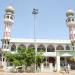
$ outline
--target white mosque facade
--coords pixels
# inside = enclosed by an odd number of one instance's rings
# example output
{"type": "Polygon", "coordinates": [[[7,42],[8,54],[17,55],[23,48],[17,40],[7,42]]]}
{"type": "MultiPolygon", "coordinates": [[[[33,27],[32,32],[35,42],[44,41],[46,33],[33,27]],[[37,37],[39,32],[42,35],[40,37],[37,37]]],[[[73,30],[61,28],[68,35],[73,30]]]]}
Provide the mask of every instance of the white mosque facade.
{"type": "MultiPolygon", "coordinates": [[[[66,57],[66,61],[67,60],[70,67],[70,68],[74,68],[73,67],[71,64],[70,58],[73,57],[75,57],[75,45],[74,47],[75,43],[74,41],[75,37],[75,26],[74,13],[70,8],[66,13],[67,18],[66,23],[68,27],[69,31],[69,34],[70,40],[59,40],[43,39],[35,39],[36,43],[34,46],[34,39],[30,39],[18,38],[12,38],[11,35],[11,29],[12,25],[14,22],[14,8],[12,6],[8,6],[5,11],[4,22],[5,28],[3,37],[2,42],[2,51],[9,51],[14,52],[18,47],[23,45],[24,46],[27,48],[31,47],[34,48],[35,48],[36,52],[37,52],[42,49],[45,51],[44,56],[45,56],[45,60],[41,63],[41,72],[50,72],[55,70],[55,68],[58,72],[59,71],[63,69],[62,64],[63,60],[64,62],[66,57]],[[46,64],[43,63],[46,62],[46,64]]],[[[6,69],[10,67],[10,65],[8,66],[5,61],[2,61],[2,63],[4,70],[8,70],[6,69]]]]}

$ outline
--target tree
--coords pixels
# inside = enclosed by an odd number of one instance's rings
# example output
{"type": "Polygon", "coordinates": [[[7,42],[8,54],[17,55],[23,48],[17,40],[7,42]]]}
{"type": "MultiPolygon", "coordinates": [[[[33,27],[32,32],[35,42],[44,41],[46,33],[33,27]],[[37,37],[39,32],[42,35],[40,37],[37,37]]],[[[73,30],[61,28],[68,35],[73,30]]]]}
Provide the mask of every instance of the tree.
{"type": "Polygon", "coordinates": [[[39,50],[41,51],[37,52],[36,57],[36,65],[39,69],[44,58],[43,54],[44,52],[44,50],[39,50]]]}
{"type": "MultiPolygon", "coordinates": [[[[42,50],[39,52],[35,53],[35,50],[32,48],[25,49],[27,48],[20,46],[19,46],[17,50],[18,51],[12,54],[11,52],[5,52],[5,56],[6,60],[12,63],[15,67],[19,66],[23,66],[24,69],[25,67],[26,71],[28,67],[33,65],[34,64],[40,65],[41,61],[44,57],[43,55],[43,51],[42,50]],[[36,62],[35,60],[36,58],[36,62]]],[[[32,69],[32,68],[31,67],[31,69],[32,69]]]]}

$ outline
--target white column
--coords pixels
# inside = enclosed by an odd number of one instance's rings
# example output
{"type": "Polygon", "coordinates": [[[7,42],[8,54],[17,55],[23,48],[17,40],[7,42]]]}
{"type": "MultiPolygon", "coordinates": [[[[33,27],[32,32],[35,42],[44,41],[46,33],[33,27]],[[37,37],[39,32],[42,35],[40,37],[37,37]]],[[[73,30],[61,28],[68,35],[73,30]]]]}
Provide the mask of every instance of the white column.
{"type": "Polygon", "coordinates": [[[46,58],[46,69],[47,67],[47,56],[46,58]]]}
{"type": "Polygon", "coordinates": [[[63,45],[64,49],[65,51],[66,49],[66,45],[63,45]]]}
{"type": "Polygon", "coordinates": [[[45,49],[47,53],[47,45],[45,45],[45,49]]]}
{"type": "Polygon", "coordinates": [[[16,43],[16,51],[17,53],[18,46],[16,43]]]}
{"type": "Polygon", "coordinates": [[[58,46],[54,45],[55,51],[56,53],[56,47],[58,46]]]}
{"type": "Polygon", "coordinates": [[[50,72],[53,72],[53,67],[52,63],[49,63],[50,72]]]}
{"type": "Polygon", "coordinates": [[[37,51],[37,45],[36,43],[35,47],[36,53],[37,51]]]}
{"type": "Polygon", "coordinates": [[[57,56],[56,59],[57,65],[56,63],[57,67],[57,70],[59,73],[60,69],[60,56],[57,56]]]}
{"type": "Polygon", "coordinates": [[[42,62],[41,65],[41,72],[44,72],[44,66],[42,62]]]}
{"type": "Polygon", "coordinates": [[[26,44],[26,49],[28,49],[28,44],[26,44]]]}

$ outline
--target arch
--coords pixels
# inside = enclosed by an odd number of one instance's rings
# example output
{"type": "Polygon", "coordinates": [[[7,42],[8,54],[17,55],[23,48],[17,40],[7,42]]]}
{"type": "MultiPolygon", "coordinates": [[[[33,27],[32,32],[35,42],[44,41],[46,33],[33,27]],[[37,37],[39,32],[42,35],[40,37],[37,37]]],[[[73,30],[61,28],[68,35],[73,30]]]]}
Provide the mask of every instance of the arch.
{"type": "Polygon", "coordinates": [[[70,46],[68,45],[66,45],[66,50],[70,50],[70,46]]]}
{"type": "Polygon", "coordinates": [[[58,45],[56,48],[56,50],[64,50],[64,47],[62,45],[58,45]]]}
{"type": "Polygon", "coordinates": [[[19,47],[23,47],[25,48],[27,47],[23,44],[20,44],[19,47]]]}
{"type": "Polygon", "coordinates": [[[47,48],[47,52],[54,52],[55,50],[54,46],[53,45],[49,45],[47,48]]]}
{"type": "Polygon", "coordinates": [[[9,15],[4,16],[8,19],[9,19],[9,15]]]}
{"type": "Polygon", "coordinates": [[[35,46],[32,44],[31,44],[27,47],[30,48],[35,49],[35,46]]]}
{"type": "Polygon", "coordinates": [[[41,50],[45,51],[45,46],[41,44],[41,45],[38,46],[37,51],[39,52],[41,50]]]}
{"type": "Polygon", "coordinates": [[[11,51],[15,51],[16,49],[16,44],[14,44],[16,43],[12,44],[11,49],[11,51]]]}
{"type": "Polygon", "coordinates": [[[11,17],[9,18],[13,20],[13,16],[9,16],[11,17]]]}

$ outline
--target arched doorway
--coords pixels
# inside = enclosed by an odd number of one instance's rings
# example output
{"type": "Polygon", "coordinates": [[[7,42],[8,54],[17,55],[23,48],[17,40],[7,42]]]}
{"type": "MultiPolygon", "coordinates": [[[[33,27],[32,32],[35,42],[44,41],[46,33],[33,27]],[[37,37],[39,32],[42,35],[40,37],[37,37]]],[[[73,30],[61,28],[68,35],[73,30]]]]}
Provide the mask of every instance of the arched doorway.
{"type": "Polygon", "coordinates": [[[38,46],[37,51],[38,52],[42,50],[45,51],[45,46],[41,44],[41,45],[38,46]]]}
{"type": "Polygon", "coordinates": [[[16,43],[12,44],[11,49],[11,51],[16,51],[16,44],[14,44],[16,43]]]}
{"type": "Polygon", "coordinates": [[[66,50],[70,50],[70,46],[68,45],[66,45],[66,50]]]}
{"type": "Polygon", "coordinates": [[[27,47],[30,48],[35,49],[35,46],[32,44],[31,44],[27,47]]]}
{"type": "Polygon", "coordinates": [[[54,52],[55,50],[54,46],[53,45],[49,45],[47,48],[47,52],[54,52]]]}
{"type": "Polygon", "coordinates": [[[53,72],[55,67],[55,57],[45,57],[45,58],[43,61],[44,70],[43,68],[44,72],[51,72],[49,71],[53,72]]]}
{"type": "Polygon", "coordinates": [[[23,44],[21,44],[17,47],[19,48],[20,47],[26,48],[27,47],[23,44]]]}
{"type": "Polygon", "coordinates": [[[58,45],[56,48],[56,50],[64,50],[64,47],[62,45],[58,45]]]}

